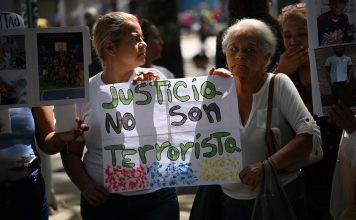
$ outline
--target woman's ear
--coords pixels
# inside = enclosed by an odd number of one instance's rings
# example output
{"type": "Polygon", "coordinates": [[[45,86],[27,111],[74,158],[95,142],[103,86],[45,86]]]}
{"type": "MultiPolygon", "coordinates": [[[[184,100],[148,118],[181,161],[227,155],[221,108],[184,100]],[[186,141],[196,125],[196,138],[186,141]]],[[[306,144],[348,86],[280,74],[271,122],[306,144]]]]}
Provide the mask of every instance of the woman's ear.
{"type": "Polygon", "coordinates": [[[106,40],[104,44],[104,49],[105,53],[111,56],[114,56],[115,54],[115,46],[113,42],[109,40],[106,40]]]}
{"type": "Polygon", "coordinates": [[[264,54],[266,55],[264,56],[266,64],[268,63],[271,58],[272,54],[271,56],[271,53],[266,53],[268,54],[264,54]]]}

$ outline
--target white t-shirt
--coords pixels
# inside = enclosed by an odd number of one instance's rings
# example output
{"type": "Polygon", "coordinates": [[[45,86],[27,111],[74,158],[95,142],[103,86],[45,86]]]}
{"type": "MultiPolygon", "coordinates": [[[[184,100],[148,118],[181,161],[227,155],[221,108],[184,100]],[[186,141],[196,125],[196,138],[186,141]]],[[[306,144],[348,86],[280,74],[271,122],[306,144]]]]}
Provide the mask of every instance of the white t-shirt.
{"type": "Polygon", "coordinates": [[[339,57],[334,55],[335,56],[328,57],[325,63],[326,68],[327,67],[330,67],[330,72],[331,82],[340,82],[347,81],[348,79],[348,66],[353,64],[352,63],[351,58],[347,56],[343,56],[339,57]]]}
{"type": "Polygon", "coordinates": [[[337,162],[334,171],[331,196],[330,203],[330,212],[334,219],[341,219],[342,215],[346,215],[347,212],[351,212],[353,205],[354,207],[355,192],[356,170],[356,131],[349,135],[344,129],[340,143],[338,154],[337,162]]]}
{"type": "MultiPolygon", "coordinates": [[[[101,72],[90,78],[89,83],[89,93],[90,101],[86,103],[81,103],[76,105],[76,115],[88,125],[90,129],[86,132],[84,134],[85,143],[87,150],[84,155],[83,159],[83,163],[87,173],[96,183],[103,185],[104,180],[102,150],[103,146],[101,146],[102,142],[101,125],[100,127],[101,121],[99,121],[102,101],[98,99],[98,94],[100,86],[105,85],[101,78],[102,72],[101,72]]],[[[125,192],[119,194],[126,195],[138,195],[150,193],[155,191],[159,189],[150,189],[144,190],[125,192]]],[[[165,79],[164,75],[158,71],[152,69],[142,68],[139,67],[134,69],[129,81],[133,79],[136,73],[141,70],[152,70],[158,73],[161,79],[165,79]]]]}
{"type": "Polygon", "coordinates": [[[154,65],[152,65],[152,68],[157,69],[168,79],[174,79],[175,77],[173,73],[169,70],[166,68],[162,66],[154,65]]]}
{"type": "MultiPolygon", "coordinates": [[[[297,90],[292,82],[286,74],[279,74],[275,77],[273,107],[271,127],[279,127],[282,131],[284,126],[288,126],[286,119],[296,132],[296,134],[307,133],[311,134],[315,137],[313,139],[314,147],[321,145],[320,131],[313,118],[305,106],[297,90]]],[[[257,93],[253,94],[253,101],[251,111],[245,126],[240,123],[240,131],[242,154],[243,162],[242,166],[243,168],[250,164],[265,160],[268,156],[267,146],[265,140],[266,127],[267,109],[269,83],[273,74],[270,73],[267,79],[261,89],[257,93]]],[[[233,184],[223,184],[222,187],[223,192],[229,196],[236,199],[254,199],[257,195],[258,189],[252,190],[251,187],[242,183],[237,183],[233,184]]],[[[297,171],[287,174],[279,176],[283,186],[294,180],[298,176],[300,171],[297,171]]]]}

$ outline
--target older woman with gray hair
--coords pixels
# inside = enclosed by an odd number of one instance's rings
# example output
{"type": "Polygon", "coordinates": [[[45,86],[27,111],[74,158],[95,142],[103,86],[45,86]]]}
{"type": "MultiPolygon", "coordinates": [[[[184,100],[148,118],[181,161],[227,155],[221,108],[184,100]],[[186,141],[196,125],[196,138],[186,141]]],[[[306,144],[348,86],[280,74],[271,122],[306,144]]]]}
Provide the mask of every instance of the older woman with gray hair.
{"type": "Polygon", "coordinates": [[[276,153],[269,155],[265,138],[269,84],[274,74],[265,71],[276,46],[276,40],[269,26],[257,19],[242,19],[227,29],[223,38],[222,47],[226,57],[228,69],[220,69],[211,68],[209,75],[217,75],[235,78],[240,118],[240,128],[243,168],[239,175],[241,182],[221,185],[223,192],[222,204],[223,210],[223,219],[250,219],[257,194],[257,189],[261,181],[262,161],[269,159],[279,173],[279,177],[298,219],[304,219],[305,215],[304,198],[304,188],[303,179],[299,169],[288,172],[279,172],[289,168],[306,158],[314,147],[321,144],[319,128],[305,106],[294,85],[287,75],[283,74],[276,75],[274,79],[274,86],[271,127],[282,127],[290,125],[297,135],[292,139],[276,153]]]}

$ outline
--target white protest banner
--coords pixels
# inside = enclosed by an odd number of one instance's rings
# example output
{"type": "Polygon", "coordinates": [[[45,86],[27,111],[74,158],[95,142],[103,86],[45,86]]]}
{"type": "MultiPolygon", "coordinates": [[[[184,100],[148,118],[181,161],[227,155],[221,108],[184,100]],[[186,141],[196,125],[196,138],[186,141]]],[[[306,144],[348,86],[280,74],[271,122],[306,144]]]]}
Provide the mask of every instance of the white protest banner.
{"type": "Polygon", "coordinates": [[[139,190],[152,188],[227,183],[239,182],[238,175],[242,166],[239,127],[239,121],[238,108],[235,85],[233,78],[214,77],[198,77],[190,78],[142,82],[136,85],[128,83],[101,86],[101,90],[98,96],[102,103],[98,103],[103,155],[104,184],[109,192],[118,192],[139,190]]]}

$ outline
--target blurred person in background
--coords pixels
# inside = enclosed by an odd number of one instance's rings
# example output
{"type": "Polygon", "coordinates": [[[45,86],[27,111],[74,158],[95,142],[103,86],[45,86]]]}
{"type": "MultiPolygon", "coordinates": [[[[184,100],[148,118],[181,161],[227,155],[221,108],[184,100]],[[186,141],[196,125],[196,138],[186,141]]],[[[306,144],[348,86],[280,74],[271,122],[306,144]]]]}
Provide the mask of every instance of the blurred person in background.
{"type": "Polygon", "coordinates": [[[207,67],[208,69],[209,60],[208,56],[204,53],[200,53],[195,55],[194,55],[192,59],[193,63],[197,70],[198,71],[194,74],[197,76],[206,76],[208,74],[207,67]]]}
{"type": "Polygon", "coordinates": [[[310,66],[308,54],[308,29],[306,7],[305,3],[299,3],[284,7],[278,19],[281,25],[284,44],[286,51],[280,57],[275,73],[283,73],[288,75],[293,82],[302,98],[304,103],[315,120],[320,127],[322,138],[322,146],[324,154],[323,159],[319,162],[303,169],[303,173],[305,177],[306,187],[306,202],[308,210],[308,219],[312,220],[316,219],[325,220],[331,219],[329,212],[330,195],[333,175],[341,135],[341,131],[329,116],[325,117],[317,117],[313,112],[312,92],[310,66]]]}
{"type": "Polygon", "coordinates": [[[91,77],[102,70],[99,59],[92,44],[92,37],[95,26],[95,23],[96,21],[99,17],[99,13],[97,8],[94,7],[90,7],[85,10],[84,17],[85,24],[88,26],[90,35],[91,35],[91,55],[92,61],[90,65],[89,63],[89,77],[91,77]]]}
{"type": "Polygon", "coordinates": [[[159,32],[157,28],[153,23],[146,19],[141,19],[140,22],[144,40],[147,45],[146,52],[146,59],[145,63],[140,67],[150,68],[154,68],[160,71],[166,78],[171,79],[175,78],[174,74],[169,70],[166,68],[162,66],[154,65],[153,62],[161,57],[162,50],[164,45],[164,43],[159,32]]]}
{"type": "Polygon", "coordinates": [[[342,137],[340,143],[337,160],[334,172],[330,204],[330,213],[335,220],[347,220],[356,219],[356,148],[356,112],[353,111],[341,102],[337,103],[339,104],[333,106],[330,112],[330,115],[338,126],[343,129],[342,137]]]}

